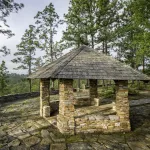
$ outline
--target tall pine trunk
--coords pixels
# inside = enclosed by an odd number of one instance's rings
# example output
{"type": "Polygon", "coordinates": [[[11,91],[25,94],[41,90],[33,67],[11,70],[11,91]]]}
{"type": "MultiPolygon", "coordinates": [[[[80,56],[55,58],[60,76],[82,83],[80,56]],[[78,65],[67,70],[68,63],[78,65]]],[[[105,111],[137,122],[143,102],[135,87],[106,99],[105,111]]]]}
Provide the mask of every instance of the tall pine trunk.
{"type": "MultiPolygon", "coordinates": [[[[31,75],[31,64],[32,64],[31,60],[32,56],[31,51],[30,49],[30,55],[29,68],[29,75],[31,75]]],[[[32,83],[30,78],[29,81],[29,92],[32,92],[32,83]]]]}
{"type": "Polygon", "coordinates": [[[94,48],[94,37],[95,36],[91,35],[92,44],[92,48],[94,48]]]}
{"type": "Polygon", "coordinates": [[[51,26],[50,39],[50,51],[51,55],[50,53],[51,57],[51,62],[53,62],[53,37],[52,28],[51,26]]]}
{"type": "Polygon", "coordinates": [[[103,49],[103,53],[105,53],[105,49],[104,40],[102,43],[103,47],[102,51],[103,49]]]}
{"type": "Polygon", "coordinates": [[[107,55],[108,54],[107,41],[105,41],[105,54],[107,55]]]}
{"type": "Polygon", "coordinates": [[[145,71],[145,58],[143,54],[143,74],[145,71]]]}

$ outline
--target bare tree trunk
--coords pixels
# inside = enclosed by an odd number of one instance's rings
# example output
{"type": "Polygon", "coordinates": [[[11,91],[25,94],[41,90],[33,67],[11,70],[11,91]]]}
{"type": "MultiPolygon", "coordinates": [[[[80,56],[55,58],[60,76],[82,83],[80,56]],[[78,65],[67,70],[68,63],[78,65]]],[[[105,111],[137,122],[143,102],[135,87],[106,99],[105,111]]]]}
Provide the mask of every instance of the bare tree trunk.
{"type": "Polygon", "coordinates": [[[104,40],[102,44],[103,46],[103,53],[105,53],[105,49],[104,40]]]}
{"type": "Polygon", "coordinates": [[[143,74],[145,71],[145,58],[143,54],[143,74]]]}
{"type": "Polygon", "coordinates": [[[95,36],[91,35],[92,44],[92,48],[94,48],[94,37],[95,36]]]}
{"type": "Polygon", "coordinates": [[[51,58],[52,63],[53,61],[53,39],[52,30],[51,28],[50,39],[50,48],[51,58]]]}
{"type": "MultiPolygon", "coordinates": [[[[31,55],[31,51],[30,49],[30,54],[29,67],[29,73],[27,74],[31,75],[31,64],[32,64],[31,60],[32,54],[31,55]]],[[[29,90],[31,93],[32,89],[32,84],[31,86],[32,82],[31,84],[31,79],[29,79],[29,90]]]]}
{"type": "Polygon", "coordinates": [[[107,56],[108,52],[107,45],[107,41],[105,41],[105,53],[107,56]]]}

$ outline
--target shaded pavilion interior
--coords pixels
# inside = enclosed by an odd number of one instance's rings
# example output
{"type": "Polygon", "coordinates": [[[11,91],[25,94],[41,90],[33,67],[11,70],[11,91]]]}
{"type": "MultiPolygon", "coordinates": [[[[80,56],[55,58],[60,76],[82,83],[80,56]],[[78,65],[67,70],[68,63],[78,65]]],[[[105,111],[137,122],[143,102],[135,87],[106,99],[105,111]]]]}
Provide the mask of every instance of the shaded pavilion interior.
{"type": "Polygon", "coordinates": [[[40,78],[40,115],[43,117],[50,117],[50,108],[51,110],[50,101],[50,91],[49,93],[50,80],[59,79],[59,113],[57,116],[57,126],[60,132],[67,134],[87,133],[100,132],[106,132],[104,133],[113,132],[131,131],[129,113],[128,88],[128,80],[150,81],[149,77],[118,61],[110,56],[108,56],[86,46],[82,46],[78,49],[74,49],[57,60],[52,63],[45,66],[40,69],[28,77],[32,79],[36,78],[40,78]],[[89,93],[90,101],[89,106],[75,109],[75,100],[73,92],[73,79],[89,79],[89,93]],[[111,104],[107,104],[103,105],[99,104],[98,93],[98,80],[114,80],[116,88],[116,97],[115,102],[111,104]]]}

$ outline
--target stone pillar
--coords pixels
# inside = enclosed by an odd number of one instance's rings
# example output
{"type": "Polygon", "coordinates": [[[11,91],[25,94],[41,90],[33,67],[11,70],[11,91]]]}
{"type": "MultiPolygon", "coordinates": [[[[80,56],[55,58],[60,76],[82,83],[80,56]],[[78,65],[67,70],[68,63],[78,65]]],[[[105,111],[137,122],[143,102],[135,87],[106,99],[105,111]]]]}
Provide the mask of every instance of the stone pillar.
{"type": "Polygon", "coordinates": [[[97,84],[97,79],[90,79],[89,82],[89,89],[90,97],[91,105],[95,105],[95,103],[94,98],[98,98],[97,84]]]}
{"type": "Polygon", "coordinates": [[[121,81],[117,81],[119,80],[115,81],[116,85],[116,110],[117,114],[120,118],[120,122],[121,130],[124,131],[130,131],[130,125],[129,112],[129,108],[128,93],[128,81],[120,80],[121,81]]]}
{"type": "Polygon", "coordinates": [[[73,80],[71,79],[60,79],[59,86],[59,115],[57,117],[57,127],[59,128],[60,132],[68,134],[74,134],[74,130],[75,126],[74,121],[74,103],[73,99],[74,101],[73,92],[73,80]]]}
{"type": "Polygon", "coordinates": [[[51,116],[50,115],[50,96],[49,91],[50,79],[41,79],[40,82],[40,116],[45,117],[51,116]]]}

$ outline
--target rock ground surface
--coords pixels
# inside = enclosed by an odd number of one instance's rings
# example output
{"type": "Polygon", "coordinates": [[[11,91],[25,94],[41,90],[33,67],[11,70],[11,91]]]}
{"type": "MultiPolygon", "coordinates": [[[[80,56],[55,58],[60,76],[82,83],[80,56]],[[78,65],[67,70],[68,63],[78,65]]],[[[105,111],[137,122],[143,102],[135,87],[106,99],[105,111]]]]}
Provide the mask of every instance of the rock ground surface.
{"type": "Polygon", "coordinates": [[[58,129],[51,125],[50,123],[39,116],[39,98],[23,100],[11,103],[7,103],[0,106],[0,150],[149,150],[150,148],[150,99],[134,100],[130,101],[130,116],[132,131],[129,133],[102,134],[101,133],[97,134],[83,134],[71,136],[63,135],[59,133],[58,129]]]}

